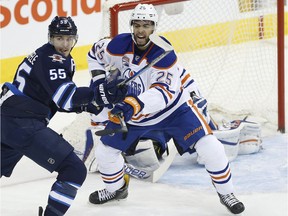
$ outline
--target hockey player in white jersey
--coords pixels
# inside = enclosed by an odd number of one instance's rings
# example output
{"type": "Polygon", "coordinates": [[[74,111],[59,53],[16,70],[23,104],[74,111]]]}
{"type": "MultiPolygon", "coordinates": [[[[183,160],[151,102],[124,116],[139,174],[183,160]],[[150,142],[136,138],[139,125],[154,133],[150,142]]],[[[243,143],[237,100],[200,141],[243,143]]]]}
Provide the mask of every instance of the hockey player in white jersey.
{"type": "MultiPolygon", "coordinates": [[[[171,52],[135,79],[129,83],[130,87],[127,95],[123,102],[116,104],[110,113],[108,123],[105,129],[116,132],[121,127],[118,116],[123,116],[128,128],[128,132],[114,133],[102,136],[101,141],[96,148],[96,158],[101,176],[106,188],[92,193],[89,198],[90,203],[101,204],[113,200],[125,199],[128,195],[129,177],[123,172],[124,160],[121,153],[133,151],[140,139],[150,132],[160,130],[172,138],[180,155],[188,151],[194,150],[202,157],[207,172],[210,176],[218,194],[221,202],[232,214],[238,214],[244,211],[245,207],[235,196],[230,167],[223,146],[213,134],[206,120],[193,103],[188,92],[183,90],[181,75],[183,71],[179,70],[179,66],[175,52],[171,52]]],[[[102,56],[104,62],[120,70],[121,76],[128,79],[163,53],[163,49],[150,40],[149,36],[156,32],[158,17],[153,5],[139,4],[134,10],[130,20],[131,34],[120,34],[111,40],[102,56]]],[[[97,70],[94,75],[105,75],[97,70]]],[[[162,40],[167,41],[163,36],[162,40]]]]}
{"type": "MultiPolygon", "coordinates": [[[[202,95],[195,81],[184,68],[178,65],[178,69],[182,71],[181,78],[181,82],[184,90],[188,91],[194,103],[200,112],[205,118],[214,134],[223,145],[229,161],[230,162],[236,159],[238,155],[247,154],[252,154],[260,151],[261,147],[261,125],[255,122],[247,120],[247,116],[241,120],[235,120],[227,121],[223,120],[217,124],[211,117],[208,111],[207,105],[207,101],[202,95]]],[[[165,136],[161,131],[156,131],[150,132],[140,139],[134,152],[130,152],[127,154],[123,154],[125,161],[125,172],[134,177],[140,179],[147,181],[154,182],[158,181],[172,163],[176,154],[173,145],[174,145],[169,136],[165,136]],[[141,149],[146,149],[146,151],[141,151],[141,149]]],[[[113,106],[109,105],[111,108],[104,107],[98,115],[91,114],[91,125],[86,132],[86,146],[78,146],[77,151],[79,156],[84,162],[89,172],[97,172],[98,170],[93,150],[99,141],[99,137],[92,134],[96,131],[101,130],[108,123],[108,113],[113,106]]],[[[88,54],[88,67],[92,77],[92,83],[105,77],[103,74],[109,75],[115,68],[108,65],[103,57],[103,54],[112,38],[103,38],[93,44],[88,54]]],[[[190,153],[196,155],[198,164],[205,164],[195,151],[193,148],[190,153]]]]}

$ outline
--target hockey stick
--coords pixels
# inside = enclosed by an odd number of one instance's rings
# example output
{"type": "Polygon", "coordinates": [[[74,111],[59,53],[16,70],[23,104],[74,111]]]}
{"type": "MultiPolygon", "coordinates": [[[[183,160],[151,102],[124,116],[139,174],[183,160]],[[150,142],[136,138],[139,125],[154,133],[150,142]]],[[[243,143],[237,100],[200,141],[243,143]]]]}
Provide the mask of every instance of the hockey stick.
{"type": "MultiPolygon", "coordinates": [[[[127,84],[138,77],[143,73],[153,66],[166,56],[171,52],[173,51],[173,47],[162,39],[161,37],[156,34],[151,34],[149,37],[150,40],[156,45],[164,50],[164,52],[153,60],[153,61],[142,68],[138,71],[134,73],[135,74],[117,85],[119,87],[121,87],[123,85],[127,84]]],[[[110,134],[122,132],[128,132],[127,127],[123,119],[119,116],[116,116],[120,119],[121,127],[122,128],[116,129],[106,129],[95,132],[96,135],[99,136],[109,135],[110,134]]]]}
{"type": "Polygon", "coordinates": [[[115,133],[124,133],[128,132],[128,130],[126,124],[124,120],[121,116],[122,115],[115,115],[118,119],[119,117],[121,128],[113,129],[106,129],[100,130],[95,132],[95,135],[100,136],[111,135],[115,133]]]}
{"type": "Polygon", "coordinates": [[[177,150],[175,146],[174,141],[172,138],[167,144],[167,148],[169,151],[165,157],[163,154],[163,158],[160,162],[160,164],[159,168],[152,172],[150,176],[146,180],[154,183],[158,181],[168,169],[174,160],[175,157],[177,153],[177,150]]]}
{"type": "Polygon", "coordinates": [[[161,37],[156,34],[151,34],[149,37],[150,40],[156,45],[164,50],[165,51],[151,62],[138,71],[134,73],[134,75],[125,80],[117,85],[117,86],[121,86],[127,84],[138,77],[139,76],[157,63],[170,53],[172,50],[173,52],[173,47],[162,39],[161,37]]]}

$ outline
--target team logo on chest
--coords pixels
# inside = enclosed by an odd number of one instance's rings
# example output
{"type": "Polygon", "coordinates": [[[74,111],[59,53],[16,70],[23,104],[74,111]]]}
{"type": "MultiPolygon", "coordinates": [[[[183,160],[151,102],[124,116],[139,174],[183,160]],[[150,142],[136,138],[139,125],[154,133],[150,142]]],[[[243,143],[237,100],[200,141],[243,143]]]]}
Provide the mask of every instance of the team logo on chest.
{"type": "Polygon", "coordinates": [[[52,54],[54,55],[48,57],[52,58],[52,62],[58,62],[63,63],[63,60],[67,60],[60,55],[58,54],[52,54]]]}

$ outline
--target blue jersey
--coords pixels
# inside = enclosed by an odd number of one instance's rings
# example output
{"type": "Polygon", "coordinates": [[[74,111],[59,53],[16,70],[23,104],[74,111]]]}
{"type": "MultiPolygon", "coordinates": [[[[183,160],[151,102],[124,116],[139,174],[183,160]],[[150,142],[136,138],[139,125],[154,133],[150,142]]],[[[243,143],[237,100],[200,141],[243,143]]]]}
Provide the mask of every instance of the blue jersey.
{"type": "Polygon", "coordinates": [[[66,57],[57,52],[51,44],[47,43],[25,58],[19,66],[15,75],[12,85],[9,83],[5,83],[4,86],[8,87],[12,96],[5,101],[2,106],[2,110],[4,109],[4,115],[9,115],[23,117],[34,117],[46,115],[46,118],[50,118],[54,115],[56,111],[75,112],[81,105],[86,105],[92,101],[93,95],[93,91],[87,87],[78,88],[72,80],[75,70],[75,64],[71,55],[66,57]]]}

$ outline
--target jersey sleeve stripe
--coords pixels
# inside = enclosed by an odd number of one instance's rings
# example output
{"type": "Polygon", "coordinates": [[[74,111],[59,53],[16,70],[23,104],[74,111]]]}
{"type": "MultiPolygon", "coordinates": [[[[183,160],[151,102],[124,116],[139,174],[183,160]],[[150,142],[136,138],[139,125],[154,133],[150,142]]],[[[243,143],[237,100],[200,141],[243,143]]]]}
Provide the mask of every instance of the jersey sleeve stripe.
{"type": "MultiPolygon", "coordinates": [[[[52,98],[53,98],[53,100],[58,107],[64,108],[63,105],[68,103],[67,102],[69,97],[72,97],[71,90],[72,92],[75,87],[75,84],[72,82],[67,82],[69,83],[64,83],[64,84],[60,86],[54,94],[52,98]]],[[[75,90],[74,91],[75,93],[75,90]]],[[[70,99],[71,101],[71,98],[70,99]]]]}
{"type": "Polygon", "coordinates": [[[182,80],[181,79],[181,83],[183,86],[185,82],[188,82],[186,81],[190,78],[190,74],[186,74],[182,80]]]}
{"type": "Polygon", "coordinates": [[[151,88],[153,88],[153,87],[159,90],[161,90],[166,93],[169,98],[170,99],[174,98],[173,97],[171,93],[162,85],[158,84],[155,84],[151,85],[151,88]]]}
{"type": "Polygon", "coordinates": [[[92,79],[93,83],[95,83],[95,82],[100,80],[103,79],[104,80],[106,76],[104,75],[106,74],[99,74],[101,75],[94,76],[92,79]]]}
{"type": "Polygon", "coordinates": [[[157,87],[154,88],[159,91],[162,95],[164,99],[166,106],[168,103],[168,99],[166,95],[163,90],[157,87]]]}
{"type": "Polygon", "coordinates": [[[72,98],[75,92],[77,87],[75,85],[72,91],[71,91],[69,95],[65,101],[63,105],[63,109],[66,110],[71,110],[73,106],[72,102],[72,98]]]}

